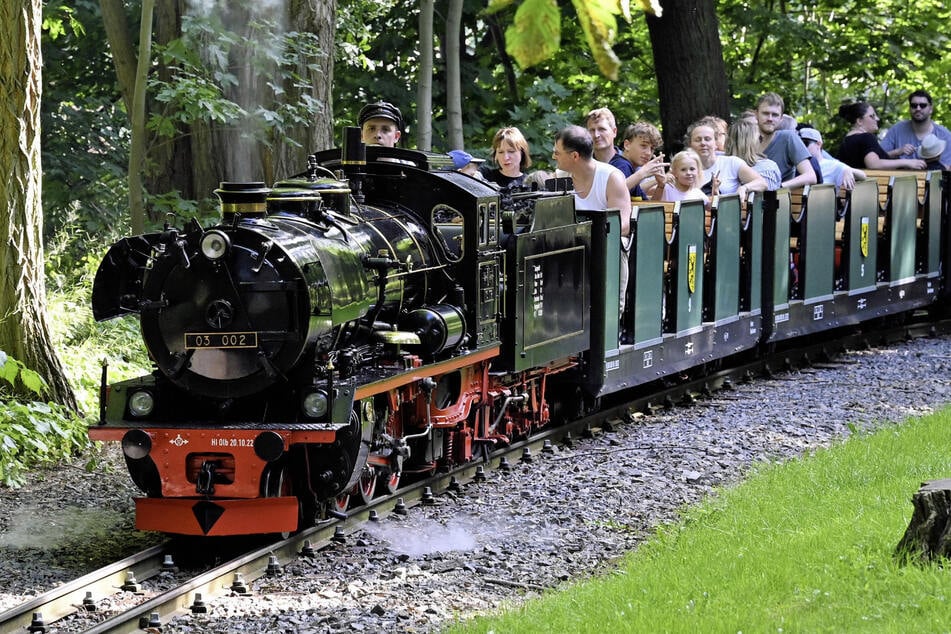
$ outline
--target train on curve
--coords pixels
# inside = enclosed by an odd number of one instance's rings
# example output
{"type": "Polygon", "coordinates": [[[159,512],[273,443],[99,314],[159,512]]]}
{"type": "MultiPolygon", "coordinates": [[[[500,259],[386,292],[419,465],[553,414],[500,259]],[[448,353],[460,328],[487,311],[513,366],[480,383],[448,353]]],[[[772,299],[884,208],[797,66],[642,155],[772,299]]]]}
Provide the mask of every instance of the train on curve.
{"type": "Polygon", "coordinates": [[[619,217],[616,211],[575,211],[571,193],[553,191],[500,192],[484,182],[453,170],[447,155],[361,145],[358,131],[348,130],[343,148],[314,154],[307,172],[266,188],[263,183],[222,183],[220,222],[206,228],[195,222],[121,240],[109,249],[96,276],[92,301],[96,320],[136,314],[154,367],[151,374],[109,385],[104,370],[100,421],[89,429],[91,439],[120,442],[131,477],[143,494],[135,500],[138,529],[207,536],[291,532],[345,510],[348,502],[396,489],[402,479],[479,459],[494,448],[597,407],[604,396],[715,366],[724,360],[826,331],[938,307],[947,291],[949,172],[879,174],[840,196],[830,184],[743,200],[721,195],[707,212],[701,202],[637,203],[632,224],[627,310],[619,316],[619,217]]]}

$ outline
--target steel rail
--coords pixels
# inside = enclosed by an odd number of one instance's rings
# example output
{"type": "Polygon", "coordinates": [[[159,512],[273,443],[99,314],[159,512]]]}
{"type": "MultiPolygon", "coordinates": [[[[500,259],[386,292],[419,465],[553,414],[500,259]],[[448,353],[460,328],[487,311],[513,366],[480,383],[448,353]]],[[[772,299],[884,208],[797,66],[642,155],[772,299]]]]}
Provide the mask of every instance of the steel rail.
{"type": "Polygon", "coordinates": [[[157,545],[96,570],[44,593],[33,599],[0,614],[0,632],[26,632],[33,622],[34,614],[39,613],[46,622],[51,622],[64,618],[80,609],[88,592],[98,598],[119,592],[121,587],[125,584],[129,573],[133,574],[137,580],[147,579],[161,572],[164,556],[167,552],[168,543],[157,545]]]}

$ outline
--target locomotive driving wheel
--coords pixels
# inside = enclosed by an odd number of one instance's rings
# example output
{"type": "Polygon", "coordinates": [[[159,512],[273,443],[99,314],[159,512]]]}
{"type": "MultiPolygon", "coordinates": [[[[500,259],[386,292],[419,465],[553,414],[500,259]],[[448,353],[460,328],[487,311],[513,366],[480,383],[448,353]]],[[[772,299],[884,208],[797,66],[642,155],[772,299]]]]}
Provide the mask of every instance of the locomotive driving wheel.
{"type": "Polygon", "coordinates": [[[401,473],[397,472],[394,472],[387,475],[383,475],[379,476],[379,485],[383,487],[387,494],[393,494],[398,490],[401,478],[401,473]]]}
{"type": "Polygon", "coordinates": [[[314,525],[316,512],[313,503],[295,494],[294,479],[291,475],[286,461],[281,461],[267,467],[262,475],[261,486],[262,497],[279,497],[298,496],[298,524],[295,531],[284,531],[278,534],[284,540],[292,534],[314,525]]]}
{"type": "Polygon", "coordinates": [[[345,514],[349,506],[351,497],[350,492],[338,494],[333,500],[330,505],[330,510],[340,513],[345,514]]]}
{"type": "Polygon", "coordinates": [[[290,484],[290,480],[287,476],[286,464],[279,464],[277,465],[270,465],[264,470],[261,480],[261,490],[264,497],[278,497],[292,494],[290,484]]]}
{"type": "Polygon", "coordinates": [[[375,495],[377,486],[378,477],[374,468],[369,465],[365,465],[357,483],[350,491],[351,501],[354,506],[365,505],[370,503],[375,495]]]}

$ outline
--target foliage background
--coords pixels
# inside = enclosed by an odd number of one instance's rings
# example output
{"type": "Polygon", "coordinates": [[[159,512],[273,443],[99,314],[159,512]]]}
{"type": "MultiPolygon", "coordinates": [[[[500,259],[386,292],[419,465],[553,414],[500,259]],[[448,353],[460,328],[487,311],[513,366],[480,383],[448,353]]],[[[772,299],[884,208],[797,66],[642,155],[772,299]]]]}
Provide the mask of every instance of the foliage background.
{"type": "MultiPolygon", "coordinates": [[[[951,63],[945,26],[951,18],[951,7],[940,0],[924,0],[918,3],[841,0],[806,2],[722,0],[716,2],[734,116],[752,105],[760,93],[771,90],[784,96],[790,113],[821,128],[833,141],[846,131],[835,114],[842,101],[864,99],[874,103],[885,127],[907,115],[906,93],[923,86],[936,100],[935,118],[951,121],[951,105],[947,79],[951,63]]],[[[631,23],[622,21],[614,48],[623,65],[617,82],[601,77],[584,40],[570,1],[559,0],[562,15],[561,50],[553,59],[528,69],[514,69],[514,85],[507,80],[504,56],[492,39],[492,24],[511,25],[515,6],[489,17],[484,14],[485,0],[465,0],[463,77],[467,148],[486,157],[492,134],[500,126],[516,125],[526,133],[536,161],[543,167],[550,154],[552,134],[566,122],[579,122],[588,110],[606,105],[616,114],[619,130],[637,120],[660,121],[654,65],[644,14],[634,10],[631,23]]],[[[399,104],[409,122],[416,117],[411,99],[415,93],[416,12],[402,0],[341,0],[339,8],[334,117],[339,129],[365,101],[380,98],[399,104]]],[[[434,82],[434,148],[446,142],[439,104],[445,102],[440,74],[434,82]]]]}
{"type": "MultiPolygon", "coordinates": [[[[884,127],[907,114],[905,95],[919,86],[931,91],[936,101],[935,119],[951,119],[951,96],[946,78],[951,74],[951,50],[945,28],[951,18],[951,7],[941,0],[922,0],[913,4],[891,0],[870,3],[858,0],[785,1],[767,0],[717,0],[733,115],[751,106],[759,94],[770,89],[784,96],[790,113],[823,129],[833,148],[845,125],[834,116],[841,101],[866,98],[876,106],[884,127]]],[[[493,133],[501,126],[516,125],[525,133],[538,167],[547,167],[553,133],[568,122],[580,122],[589,109],[606,106],[614,110],[620,130],[636,120],[660,121],[654,65],[644,14],[634,9],[630,23],[620,19],[614,49],[622,64],[617,82],[601,76],[581,32],[571,0],[556,0],[562,16],[560,51],[545,62],[521,70],[505,52],[504,31],[512,23],[519,1],[495,14],[486,14],[487,0],[464,0],[462,77],[466,148],[486,158],[493,133]]],[[[128,131],[96,0],[50,0],[45,4],[43,133],[44,199],[47,238],[65,230],[69,235],[102,234],[121,222],[124,213],[128,131]]],[[[411,0],[338,0],[333,93],[334,130],[354,124],[358,109],[368,101],[384,99],[401,107],[407,124],[406,143],[413,146],[418,62],[418,3],[411,0]]],[[[433,147],[446,149],[444,40],[446,0],[436,0],[436,76],[434,81],[433,147]]],[[[197,201],[180,201],[174,192],[149,192],[155,204],[173,211],[195,210],[197,201]]],[[[228,105],[203,96],[202,111],[227,120],[228,105]]],[[[129,28],[137,33],[139,0],[126,0],[129,28]]],[[[272,135],[280,133],[281,118],[273,113],[267,124],[272,135]]],[[[70,269],[70,261],[53,260],[54,269],[70,269]]],[[[163,90],[161,82],[153,78],[153,90],[163,90]]],[[[224,29],[212,20],[206,28],[224,29]]],[[[245,125],[236,114],[231,124],[245,125]]]]}

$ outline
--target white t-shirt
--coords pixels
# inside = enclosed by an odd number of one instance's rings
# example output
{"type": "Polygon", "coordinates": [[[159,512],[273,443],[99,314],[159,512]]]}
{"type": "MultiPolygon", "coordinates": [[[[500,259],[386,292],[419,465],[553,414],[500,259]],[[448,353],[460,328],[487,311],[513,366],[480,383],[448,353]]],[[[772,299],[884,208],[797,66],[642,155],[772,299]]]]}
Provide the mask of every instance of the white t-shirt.
{"type": "Polygon", "coordinates": [[[846,164],[836,159],[823,157],[819,159],[819,163],[822,174],[822,182],[833,184],[838,187],[842,185],[842,181],[846,170],[851,169],[846,164]]]}
{"type": "Polygon", "coordinates": [[[700,188],[693,188],[685,192],[681,191],[673,184],[667,183],[664,187],[662,198],[663,202],[671,202],[691,200],[702,200],[705,205],[709,203],[709,199],[700,188]]]}
{"type": "Polygon", "coordinates": [[[736,156],[728,155],[717,155],[713,165],[709,168],[703,170],[703,174],[702,185],[709,183],[714,173],[718,173],[719,185],[719,194],[734,194],[742,183],[739,176],[739,172],[746,164],[743,160],[736,156]]]}

